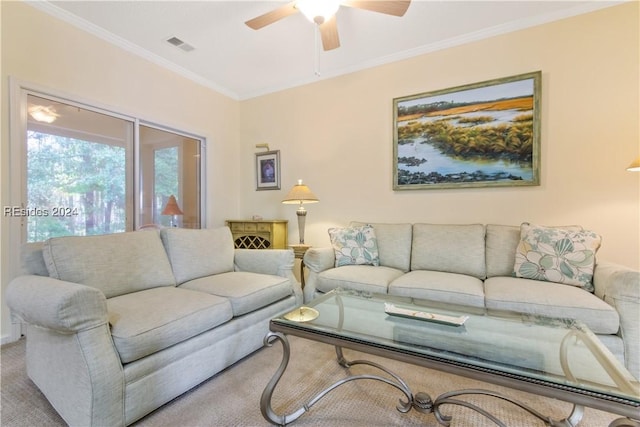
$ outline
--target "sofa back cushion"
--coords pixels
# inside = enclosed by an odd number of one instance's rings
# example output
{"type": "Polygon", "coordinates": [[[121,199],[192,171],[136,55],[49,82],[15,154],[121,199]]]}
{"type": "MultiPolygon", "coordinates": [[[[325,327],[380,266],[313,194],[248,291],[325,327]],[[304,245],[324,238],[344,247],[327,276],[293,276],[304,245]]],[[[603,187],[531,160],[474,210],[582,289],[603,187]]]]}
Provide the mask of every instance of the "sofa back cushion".
{"type": "Polygon", "coordinates": [[[406,272],[410,271],[412,232],[412,225],[403,223],[397,224],[355,222],[351,222],[349,226],[363,226],[369,223],[374,229],[377,242],[379,258],[379,265],[394,268],[406,272]]]}
{"type": "Polygon", "coordinates": [[[487,277],[506,276],[513,276],[516,249],[520,241],[520,227],[507,225],[494,225],[490,224],[486,226],[486,271],[487,277]]]}
{"type": "Polygon", "coordinates": [[[413,239],[411,257],[411,270],[430,270],[464,274],[482,279],[486,278],[485,255],[485,227],[481,224],[457,225],[435,224],[413,224],[413,239]]]}
{"type": "Polygon", "coordinates": [[[43,256],[50,277],[62,280],[86,285],[101,290],[107,298],[151,288],[166,286],[175,286],[175,280],[158,231],[130,232],[94,236],[52,238],[46,241],[43,247],[43,256]]]}
{"type": "Polygon", "coordinates": [[[30,275],[49,276],[43,253],[44,242],[35,242],[33,243],[24,243],[21,247],[20,254],[21,264],[20,275],[30,275]]]}
{"type": "Polygon", "coordinates": [[[190,280],[216,274],[234,271],[234,245],[232,235],[228,227],[208,229],[194,229],[168,228],[161,231],[162,241],[166,249],[178,285],[190,280]]]}

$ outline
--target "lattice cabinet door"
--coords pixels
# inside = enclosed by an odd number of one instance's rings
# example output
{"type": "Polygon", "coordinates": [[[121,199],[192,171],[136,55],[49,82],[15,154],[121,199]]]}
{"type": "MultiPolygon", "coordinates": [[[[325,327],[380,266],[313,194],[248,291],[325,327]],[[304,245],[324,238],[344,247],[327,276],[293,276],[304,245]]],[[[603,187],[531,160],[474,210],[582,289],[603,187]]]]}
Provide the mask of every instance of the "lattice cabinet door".
{"type": "Polygon", "coordinates": [[[288,220],[264,220],[260,221],[246,220],[227,220],[226,222],[231,231],[236,248],[251,249],[284,249],[288,247],[287,228],[288,220]]]}

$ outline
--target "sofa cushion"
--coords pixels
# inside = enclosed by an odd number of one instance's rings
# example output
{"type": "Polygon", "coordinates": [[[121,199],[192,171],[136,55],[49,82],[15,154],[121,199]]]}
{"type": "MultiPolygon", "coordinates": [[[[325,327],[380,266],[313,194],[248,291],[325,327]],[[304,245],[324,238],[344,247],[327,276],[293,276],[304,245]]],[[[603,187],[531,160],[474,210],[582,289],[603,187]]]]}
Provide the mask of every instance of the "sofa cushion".
{"type": "Polygon", "coordinates": [[[215,327],[232,319],[232,310],[230,302],[225,298],[184,289],[172,287],[165,287],[141,291],[108,299],[107,304],[112,336],[117,350],[123,363],[127,363],[169,347],[215,327]]]}
{"type": "Polygon", "coordinates": [[[619,324],[619,315],[615,309],[594,295],[580,288],[551,282],[543,282],[527,279],[508,277],[496,277],[485,280],[485,292],[486,308],[491,309],[506,310],[552,317],[577,319],[583,322],[596,334],[614,334],[618,332],[619,324]]]}
{"type": "Polygon", "coordinates": [[[418,270],[412,271],[393,281],[389,286],[389,294],[394,295],[468,306],[479,307],[484,307],[485,302],[484,298],[483,285],[481,280],[471,276],[460,274],[435,271],[418,270]]]}
{"type": "Polygon", "coordinates": [[[335,267],[346,265],[379,265],[379,258],[378,247],[375,232],[371,225],[364,225],[345,228],[329,228],[328,232],[335,255],[335,267]]]}
{"type": "Polygon", "coordinates": [[[44,242],[43,255],[50,277],[93,287],[101,290],[107,298],[151,288],[165,286],[175,286],[175,280],[166,254],[158,233],[152,231],[148,232],[129,232],[95,236],[53,238],[44,242]]]}
{"type": "Polygon", "coordinates": [[[486,227],[486,271],[487,277],[502,276],[513,276],[513,268],[515,261],[515,257],[516,249],[520,241],[520,226],[498,225],[488,224],[486,227]]]}
{"type": "Polygon", "coordinates": [[[455,225],[425,224],[413,224],[413,239],[411,255],[411,270],[426,270],[439,271],[469,275],[482,279],[486,277],[485,254],[485,229],[483,224],[455,225]]]}
{"type": "Polygon", "coordinates": [[[234,245],[232,235],[228,227],[220,227],[211,229],[198,229],[166,228],[161,231],[161,235],[178,284],[194,279],[211,275],[233,271],[234,253],[234,245]]]}
{"type": "Polygon", "coordinates": [[[601,237],[592,231],[585,230],[577,231],[566,229],[533,225],[524,222],[521,226],[521,239],[515,254],[514,272],[517,277],[562,283],[581,287],[591,292],[594,290],[592,282],[596,253],[601,243],[601,237]]]}
{"type": "MultiPolygon", "coordinates": [[[[407,272],[410,268],[411,254],[412,230],[412,225],[407,223],[394,224],[376,223],[369,223],[375,230],[379,253],[380,265],[407,272]]],[[[350,226],[361,226],[368,223],[356,222],[350,222],[350,226]]]]}
{"type": "Polygon", "coordinates": [[[325,293],[337,288],[376,293],[386,294],[388,291],[388,285],[404,273],[400,270],[382,266],[363,266],[353,265],[329,269],[324,271],[318,275],[316,289],[325,293]]]}
{"type": "Polygon", "coordinates": [[[246,272],[228,272],[196,279],[183,283],[179,288],[194,290],[213,295],[225,297],[230,301],[234,316],[239,316],[261,308],[294,294],[290,279],[281,276],[246,272]]]}

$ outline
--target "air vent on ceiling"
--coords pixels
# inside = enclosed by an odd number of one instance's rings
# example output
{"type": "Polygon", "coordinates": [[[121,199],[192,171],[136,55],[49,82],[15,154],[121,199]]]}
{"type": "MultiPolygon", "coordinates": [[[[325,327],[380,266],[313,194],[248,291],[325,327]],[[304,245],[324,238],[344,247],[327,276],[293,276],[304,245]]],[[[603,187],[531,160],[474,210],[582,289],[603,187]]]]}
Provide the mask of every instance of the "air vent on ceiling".
{"type": "Polygon", "coordinates": [[[184,41],[177,37],[174,36],[166,40],[168,43],[183,50],[184,51],[189,52],[194,50],[195,48],[191,45],[187,43],[184,42],[184,41]]]}

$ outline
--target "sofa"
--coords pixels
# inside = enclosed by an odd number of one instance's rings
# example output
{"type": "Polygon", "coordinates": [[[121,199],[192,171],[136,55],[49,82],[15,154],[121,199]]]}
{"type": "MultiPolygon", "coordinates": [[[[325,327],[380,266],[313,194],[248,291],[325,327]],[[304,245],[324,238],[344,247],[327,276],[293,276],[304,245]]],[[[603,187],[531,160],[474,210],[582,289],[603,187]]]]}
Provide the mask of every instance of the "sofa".
{"type": "Polygon", "coordinates": [[[586,324],[609,350],[623,363],[635,378],[640,378],[640,272],[613,263],[594,259],[601,240],[598,235],[579,226],[561,227],[547,227],[524,223],[520,226],[472,224],[401,224],[353,222],[346,227],[329,229],[331,247],[312,247],[304,254],[304,263],[308,271],[303,295],[306,301],[337,288],[421,299],[473,307],[484,310],[505,310],[528,314],[577,319],[586,324]],[[541,256],[546,250],[552,253],[541,256]]]}
{"type": "Polygon", "coordinates": [[[6,300],[13,318],[26,324],[26,357],[27,373],[66,422],[76,426],[122,426],[130,424],[263,346],[271,318],[291,310],[302,303],[302,291],[293,274],[294,255],[291,250],[278,249],[268,250],[235,249],[230,229],[223,227],[199,230],[173,228],[96,236],[51,238],[42,244],[26,244],[22,251],[23,274],[11,281],[6,292],[6,300]]]}

